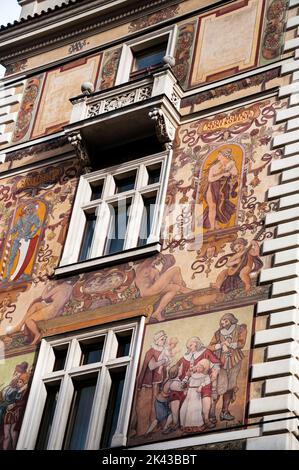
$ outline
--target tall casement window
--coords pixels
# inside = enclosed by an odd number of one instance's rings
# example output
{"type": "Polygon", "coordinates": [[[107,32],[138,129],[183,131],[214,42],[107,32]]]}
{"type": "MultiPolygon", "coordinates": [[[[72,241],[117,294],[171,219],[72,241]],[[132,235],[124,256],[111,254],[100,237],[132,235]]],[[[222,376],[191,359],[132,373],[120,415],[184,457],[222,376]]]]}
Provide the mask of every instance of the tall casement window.
{"type": "Polygon", "coordinates": [[[106,169],[83,175],[80,180],[63,255],[58,269],[78,263],[88,262],[97,259],[100,265],[106,258],[117,257],[118,261],[127,254],[132,256],[132,250],[138,250],[147,249],[160,240],[161,219],[163,215],[163,210],[171,152],[167,151],[106,169]]]}
{"type": "Polygon", "coordinates": [[[49,340],[43,338],[18,444],[18,449],[63,449],[74,450],[107,448],[125,445],[134,385],[144,323],[144,316],[141,320],[67,337],[49,340]]]}

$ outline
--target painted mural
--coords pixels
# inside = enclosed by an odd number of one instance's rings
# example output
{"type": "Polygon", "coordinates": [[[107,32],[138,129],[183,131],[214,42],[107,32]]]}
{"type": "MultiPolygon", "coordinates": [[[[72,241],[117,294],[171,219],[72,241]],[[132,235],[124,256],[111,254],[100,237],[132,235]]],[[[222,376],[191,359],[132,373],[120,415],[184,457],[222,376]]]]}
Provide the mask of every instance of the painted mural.
{"type": "Polygon", "coordinates": [[[98,81],[97,88],[102,90],[107,89],[113,86],[115,82],[116,78],[117,71],[120,59],[121,53],[121,48],[109,50],[104,53],[103,61],[98,81]]]}
{"type": "Polygon", "coordinates": [[[177,134],[175,151],[168,188],[162,253],[150,258],[104,269],[96,273],[84,273],[65,280],[48,281],[58,263],[66,233],[76,179],[76,168],[67,167],[62,175],[56,166],[38,176],[16,177],[1,187],[3,233],[8,235],[1,239],[1,276],[6,295],[3,299],[0,335],[4,336],[8,354],[14,354],[19,350],[31,348],[41,339],[40,324],[55,327],[55,321],[70,323],[70,317],[96,310],[106,316],[113,312],[116,304],[122,303],[126,313],[139,308],[147,308],[150,324],[216,310],[221,311],[246,305],[268,297],[268,287],[256,285],[259,270],[268,263],[267,258],[261,256],[260,245],[262,241],[273,236],[272,231],[262,225],[265,214],[276,208],[276,202],[264,202],[267,187],[276,183],[276,176],[268,176],[268,168],[272,160],[281,157],[279,150],[270,150],[270,140],[283,127],[272,125],[276,111],[284,107],[285,103],[269,99],[251,105],[182,126],[177,134]],[[17,305],[8,297],[6,283],[10,290],[18,288],[17,305]]]}
{"type": "Polygon", "coordinates": [[[34,353],[11,358],[6,360],[5,363],[0,365],[0,450],[11,450],[16,448],[17,441],[21,426],[29,391],[30,380],[33,372],[34,353]]]}
{"type": "MultiPolygon", "coordinates": [[[[23,342],[18,336],[12,341],[7,335],[3,338],[6,356],[14,355],[23,344],[23,353],[33,349],[25,346],[35,343],[34,339],[39,335],[34,328],[34,321],[31,317],[32,311],[31,304],[35,304],[35,311],[37,310],[34,299],[40,299],[45,284],[52,275],[59,259],[64,241],[74,193],[77,181],[78,168],[70,161],[65,164],[64,169],[59,165],[50,166],[28,174],[19,175],[7,180],[2,180],[0,187],[0,208],[1,212],[0,223],[1,232],[0,245],[0,327],[2,334],[11,330],[19,331],[21,322],[23,342]],[[29,309],[29,314],[24,315],[29,309]]],[[[47,286],[47,292],[44,296],[49,305],[54,298],[48,292],[51,282],[47,286]]]]}
{"type": "Polygon", "coordinates": [[[247,380],[250,355],[250,345],[253,316],[253,307],[244,307],[231,311],[219,312],[189,317],[183,324],[180,320],[164,322],[160,325],[149,325],[146,329],[137,382],[137,386],[130,427],[130,446],[142,443],[194,434],[236,426],[244,423],[247,394],[247,380]]]}

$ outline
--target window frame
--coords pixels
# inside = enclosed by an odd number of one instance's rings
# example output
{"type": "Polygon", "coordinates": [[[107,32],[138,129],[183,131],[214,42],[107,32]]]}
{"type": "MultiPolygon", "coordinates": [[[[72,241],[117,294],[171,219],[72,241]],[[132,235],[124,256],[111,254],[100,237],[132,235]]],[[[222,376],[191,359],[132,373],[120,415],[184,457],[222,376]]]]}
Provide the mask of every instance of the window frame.
{"type": "Polygon", "coordinates": [[[173,25],[168,27],[163,28],[158,31],[150,33],[141,37],[133,39],[123,44],[122,49],[120,60],[116,77],[115,85],[119,85],[130,81],[130,77],[134,60],[134,50],[145,50],[152,47],[153,45],[157,44],[157,40],[163,42],[163,40],[167,40],[167,46],[165,54],[166,55],[174,56],[175,43],[177,32],[177,25],[173,25]]]}
{"type": "Polygon", "coordinates": [[[67,272],[69,266],[70,271],[74,270],[80,266],[85,267],[98,266],[115,259],[119,262],[127,256],[131,258],[134,254],[146,253],[157,252],[157,246],[160,242],[160,234],[169,173],[172,155],[172,150],[167,150],[162,152],[101,170],[86,174],[81,176],[79,182],[63,252],[56,274],[67,272]],[[131,198],[132,202],[124,247],[122,251],[105,255],[104,250],[109,227],[110,216],[108,204],[125,198],[131,198]],[[157,192],[156,209],[154,213],[150,235],[146,244],[138,247],[138,238],[144,205],[141,201],[142,195],[157,192]],[[90,258],[79,261],[85,226],[85,212],[94,208],[97,205],[97,219],[94,231],[90,258]],[[136,184],[134,189],[112,195],[115,176],[121,175],[136,170],[136,184]],[[145,186],[145,168],[153,165],[161,163],[160,182],[145,186]],[[91,200],[91,183],[104,179],[103,194],[101,199],[91,200]]]}
{"type": "Polygon", "coordinates": [[[116,429],[112,439],[111,448],[125,446],[127,442],[127,435],[137,373],[138,361],[140,353],[145,322],[145,317],[141,316],[138,320],[134,319],[112,325],[104,325],[99,329],[93,329],[85,332],[58,337],[42,339],[35,371],[16,450],[35,450],[39,430],[47,395],[45,384],[61,380],[60,389],[48,442],[47,450],[61,450],[67,430],[68,420],[74,393],[74,388],[71,377],[80,377],[94,373],[98,374],[96,387],[86,441],[85,450],[98,450],[100,446],[111,384],[109,380],[109,369],[126,367],[126,375],[123,390],[121,404],[116,429]],[[106,334],[101,362],[83,365],[79,365],[82,354],[79,341],[89,340],[106,334]],[[121,357],[116,357],[117,347],[115,334],[126,330],[132,330],[132,336],[129,355],[121,357]],[[50,372],[54,366],[55,359],[54,348],[68,343],[69,347],[65,369],[60,371],[50,372]],[[115,355],[111,360],[110,354],[115,355]]]}

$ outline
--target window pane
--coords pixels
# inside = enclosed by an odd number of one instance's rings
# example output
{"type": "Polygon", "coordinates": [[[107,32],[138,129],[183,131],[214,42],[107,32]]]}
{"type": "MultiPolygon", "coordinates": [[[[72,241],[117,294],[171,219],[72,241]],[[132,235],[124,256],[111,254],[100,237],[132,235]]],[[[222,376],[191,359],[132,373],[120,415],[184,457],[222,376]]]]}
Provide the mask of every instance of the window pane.
{"type": "Polygon", "coordinates": [[[96,223],[96,217],[95,213],[85,213],[86,220],[84,233],[83,236],[80,253],[79,256],[79,261],[82,261],[86,260],[90,258],[92,242],[96,223]]]}
{"type": "Polygon", "coordinates": [[[87,343],[81,343],[80,345],[82,352],[82,360],[81,364],[83,365],[101,362],[103,349],[104,345],[104,337],[100,338],[99,338],[95,341],[87,343]]]}
{"type": "Polygon", "coordinates": [[[135,53],[135,70],[137,71],[162,64],[163,64],[163,58],[166,53],[166,44],[160,44],[160,45],[140,51],[135,53]]]}
{"type": "Polygon", "coordinates": [[[153,218],[155,210],[156,204],[156,196],[148,198],[143,198],[144,204],[141,226],[140,230],[138,246],[142,246],[146,244],[149,236],[151,232],[153,218]]]}
{"type": "Polygon", "coordinates": [[[116,193],[121,193],[126,191],[133,190],[135,186],[136,174],[136,170],[135,172],[131,174],[121,175],[116,175],[114,178],[116,186],[116,193]]]}
{"type": "Polygon", "coordinates": [[[106,244],[105,253],[106,255],[115,253],[123,250],[126,234],[128,222],[129,212],[131,204],[131,200],[127,199],[119,202],[119,203],[116,207],[111,206],[111,226],[106,244]]]}
{"type": "Polygon", "coordinates": [[[79,450],[84,449],[89,425],[94,396],[96,387],[97,377],[82,381],[75,381],[74,386],[75,390],[74,397],[67,428],[64,449],[75,450],[79,450]]]}
{"type": "Polygon", "coordinates": [[[91,197],[91,201],[98,199],[100,199],[102,196],[104,182],[102,179],[101,181],[91,182],[90,184],[92,192],[91,197]]]}
{"type": "Polygon", "coordinates": [[[60,371],[58,370],[63,370],[65,365],[68,349],[68,345],[67,345],[60,348],[54,348],[55,360],[54,366],[53,368],[53,372],[60,371]]]}
{"type": "Polygon", "coordinates": [[[160,180],[161,169],[161,165],[160,163],[158,167],[147,167],[148,175],[148,185],[154,184],[159,182],[160,180]]]}
{"type": "Polygon", "coordinates": [[[132,331],[130,329],[129,331],[121,332],[116,334],[117,339],[118,343],[117,358],[121,357],[128,356],[130,349],[132,335],[132,331]]]}
{"type": "Polygon", "coordinates": [[[104,422],[103,431],[101,442],[101,448],[109,448],[111,445],[113,436],[115,432],[119,415],[124,384],[126,371],[126,367],[120,370],[110,369],[110,374],[112,382],[110,392],[109,399],[104,422]]]}
{"type": "Polygon", "coordinates": [[[60,386],[60,382],[53,384],[47,384],[46,386],[47,396],[42,417],[36,444],[35,449],[42,450],[47,448],[49,438],[52,427],[53,420],[58,398],[60,386]]]}

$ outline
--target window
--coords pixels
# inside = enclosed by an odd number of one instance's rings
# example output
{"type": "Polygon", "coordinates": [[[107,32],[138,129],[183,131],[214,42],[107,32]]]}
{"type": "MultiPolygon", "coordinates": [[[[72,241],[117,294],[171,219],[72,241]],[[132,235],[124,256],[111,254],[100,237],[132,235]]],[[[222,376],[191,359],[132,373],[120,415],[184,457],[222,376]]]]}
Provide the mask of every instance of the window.
{"type": "Polygon", "coordinates": [[[134,385],[144,323],[143,316],[139,322],[128,322],[124,324],[58,339],[42,340],[41,347],[18,444],[18,449],[65,449],[74,450],[107,448],[125,445],[134,385]]]}
{"type": "Polygon", "coordinates": [[[123,45],[122,52],[119,65],[115,84],[117,85],[128,82],[131,79],[141,77],[149,72],[153,71],[164,64],[163,58],[168,55],[173,56],[175,46],[176,30],[176,26],[171,26],[159,30],[159,33],[156,32],[145,35],[141,38],[135,38],[123,45]]]}
{"type": "Polygon", "coordinates": [[[156,68],[164,64],[163,59],[166,54],[167,46],[167,42],[162,42],[162,43],[148,47],[144,48],[140,50],[133,51],[133,57],[132,70],[130,76],[131,79],[136,78],[154,70],[156,68]]]}
{"type": "Polygon", "coordinates": [[[168,151],[106,169],[83,175],[80,180],[64,251],[58,272],[61,267],[80,262],[87,262],[93,259],[101,259],[129,251],[132,256],[132,249],[138,249],[159,242],[161,221],[170,157],[170,152],[168,151]]]}

